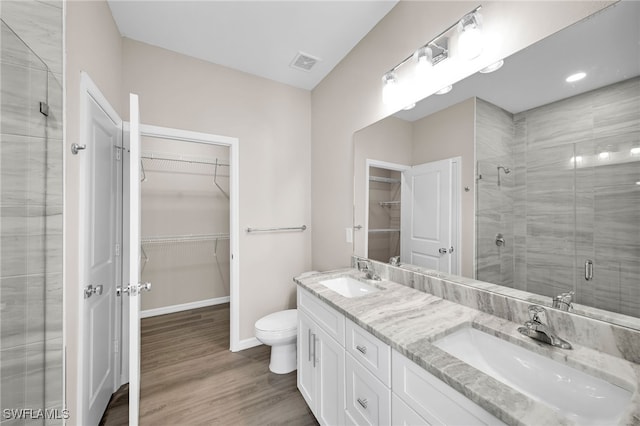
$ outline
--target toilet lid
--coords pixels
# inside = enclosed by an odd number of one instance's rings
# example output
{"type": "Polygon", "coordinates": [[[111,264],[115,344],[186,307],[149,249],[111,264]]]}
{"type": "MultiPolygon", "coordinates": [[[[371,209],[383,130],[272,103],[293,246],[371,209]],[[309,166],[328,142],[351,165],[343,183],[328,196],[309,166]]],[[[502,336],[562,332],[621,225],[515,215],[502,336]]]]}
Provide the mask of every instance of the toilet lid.
{"type": "Polygon", "coordinates": [[[291,309],[272,313],[258,320],[255,324],[255,328],[262,331],[269,331],[278,332],[294,330],[297,328],[297,309],[291,309]]]}

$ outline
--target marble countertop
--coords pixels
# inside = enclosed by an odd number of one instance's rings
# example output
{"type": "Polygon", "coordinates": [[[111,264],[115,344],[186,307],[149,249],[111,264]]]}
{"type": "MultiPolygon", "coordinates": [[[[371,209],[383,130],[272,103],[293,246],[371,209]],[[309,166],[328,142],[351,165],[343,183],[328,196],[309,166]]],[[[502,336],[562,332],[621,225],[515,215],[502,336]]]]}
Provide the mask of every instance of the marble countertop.
{"type": "Polygon", "coordinates": [[[297,284],[316,296],[447,384],[507,424],[518,425],[570,425],[574,423],[550,407],[527,396],[476,369],[430,343],[466,325],[471,325],[518,345],[624,388],[634,394],[626,411],[621,415],[620,425],[640,425],[640,365],[583,346],[575,345],[572,350],[564,350],[540,343],[517,333],[518,324],[408,287],[391,281],[366,281],[382,290],[359,298],[346,298],[322,285],[318,281],[348,275],[362,280],[364,274],[354,269],[344,269],[293,279],[297,284]]]}

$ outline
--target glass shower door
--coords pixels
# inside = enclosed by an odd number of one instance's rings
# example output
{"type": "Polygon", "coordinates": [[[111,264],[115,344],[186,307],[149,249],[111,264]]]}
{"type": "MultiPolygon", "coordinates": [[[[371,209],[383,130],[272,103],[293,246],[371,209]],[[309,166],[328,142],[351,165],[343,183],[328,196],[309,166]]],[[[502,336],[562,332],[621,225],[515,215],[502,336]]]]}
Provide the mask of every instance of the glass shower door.
{"type": "MultiPolygon", "coordinates": [[[[8,411],[10,418],[26,418],[23,409],[50,410],[46,424],[62,424],[62,289],[62,143],[61,108],[57,109],[53,120],[53,110],[47,107],[54,97],[61,102],[62,88],[48,68],[2,20],[0,45],[0,288],[0,406],[5,420],[8,411]],[[55,89],[55,96],[49,96],[49,87],[55,89]]],[[[45,424],[44,418],[36,418],[33,424],[45,424]]]]}

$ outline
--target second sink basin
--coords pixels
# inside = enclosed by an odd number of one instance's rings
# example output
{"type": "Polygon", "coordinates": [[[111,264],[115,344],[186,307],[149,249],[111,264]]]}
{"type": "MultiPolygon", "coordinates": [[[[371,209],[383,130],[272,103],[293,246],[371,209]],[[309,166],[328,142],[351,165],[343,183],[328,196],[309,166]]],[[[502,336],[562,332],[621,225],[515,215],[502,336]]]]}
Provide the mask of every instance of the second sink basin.
{"type": "Polygon", "coordinates": [[[321,281],[319,283],[345,297],[350,298],[359,297],[379,291],[380,289],[350,277],[340,277],[321,281]]]}
{"type": "Polygon", "coordinates": [[[501,382],[534,399],[544,403],[573,421],[577,424],[586,425],[618,424],[621,416],[630,402],[632,394],[628,391],[599,378],[595,377],[472,327],[466,327],[435,341],[434,345],[501,382]]]}

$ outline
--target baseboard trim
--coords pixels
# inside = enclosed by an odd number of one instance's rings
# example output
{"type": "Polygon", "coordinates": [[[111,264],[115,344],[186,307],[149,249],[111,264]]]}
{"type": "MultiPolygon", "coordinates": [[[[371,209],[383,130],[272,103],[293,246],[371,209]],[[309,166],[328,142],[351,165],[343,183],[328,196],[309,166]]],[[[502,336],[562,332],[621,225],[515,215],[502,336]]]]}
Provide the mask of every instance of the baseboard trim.
{"type": "Polygon", "coordinates": [[[250,338],[238,341],[236,345],[230,349],[232,352],[236,352],[251,348],[262,344],[256,337],[251,337],[253,338],[250,338]]]}
{"type": "Polygon", "coordinates": [[[229,296],[222,297],[202,300],[198,301],[152,309],[144,310],[140,312],[140,317],[144,318],[162,315],[179,312],[187,310],[227,303],[231,300],[229,296]]]}

